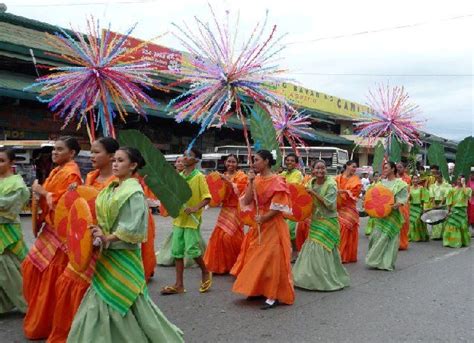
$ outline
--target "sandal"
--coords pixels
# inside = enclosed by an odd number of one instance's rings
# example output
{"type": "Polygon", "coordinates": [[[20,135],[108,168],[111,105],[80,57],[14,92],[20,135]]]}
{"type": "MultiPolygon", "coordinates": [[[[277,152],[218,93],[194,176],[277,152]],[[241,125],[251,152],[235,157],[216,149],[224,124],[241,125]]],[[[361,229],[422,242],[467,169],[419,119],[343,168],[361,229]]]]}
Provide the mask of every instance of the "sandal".
{"type": "Polygon", "coordinates": [[[166,286],[162,288],[160,292],[163,295],[170,295],[186,293],[186,291],[183,287],[183,289],[178,289],[177,287],[173,286],[166,286]]]}
{"type": "Polygon", "coordinates": [[[212,274],[210,271],[208,280],[201,282],[201,287],[200,285],[199,292],[202,293],[208,292],[212,285],[212,274]]]}

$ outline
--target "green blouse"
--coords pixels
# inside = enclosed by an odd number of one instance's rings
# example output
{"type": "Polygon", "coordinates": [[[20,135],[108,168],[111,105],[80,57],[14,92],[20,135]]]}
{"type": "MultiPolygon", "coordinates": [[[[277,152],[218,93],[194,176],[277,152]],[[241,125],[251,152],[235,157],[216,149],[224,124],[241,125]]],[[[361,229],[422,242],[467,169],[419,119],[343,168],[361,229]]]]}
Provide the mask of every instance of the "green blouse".
{"type": "Polygon", "coordinates": [[[19,175],[12,175],[0,180],[0,224],[5,223],[20,223],[19,214],[27,201],[29,199],[30,193],[21,176],[19,175]]]}
{"type": "Polygon", "coordinates": [[[457,207],[467,207],[468,205],[469,200],[472,194],[472,190],[471,188],[463,187],[464,188],[459,187],[455,187],[450,190],[450,191],[447,196],[446,203],[448,206],[457,207]]]}
{"type": "Polygon", "coordinates": [[[113,182],[99,194],[96,203],[96,210],[99,225],[106,234],[114,234],[120,241],[113,242],[108,249],[138,249],[141,243],[146,240],[148,223],[148,210],[145,197],[141,186],[136,179],[131,178],[126,180],[119,186],[118,182],[113,182]]]}
{"type": "Polygon", "coordinates": [[[395,199],[395,203],[406,204],[408,200],[409,196],[408,189],[408,185],[403,180],[396,178],[393,180],[388,180],[384,179],[379,182],[384,186],[388,188],[393,192],[395,199]]]}
{"type": "Polygon", "coordinates": [[[423,187],[417,187],[419,188],[411,187],[410,192],[410,204],[416,205],[420,205],[423,203],[429,202],[429,193],[427,189],[423,187]]]}
{"type": "Polygon", "coordinates": [[[434,201],[444,203],[449,192],[452,188],[452,186],[448,183],[444,181],[443,182],[442,184],[435,183],[433,184],[429,187],[430,198],[434,199],[434,201]]]}
{"type": "Polygon", "coordinates": [[[338,217],[337,208],[337,185],[333,177],[326,176],[325,182],[320,185],[316,183],[316,178],[311,179],[309,184],[309,188],[320,195],[324,199],[322,204],[317,198],[313,196],[313,214],[312,219],[315,220],[322,217],[327,218],[333,218],[338,217]]]}

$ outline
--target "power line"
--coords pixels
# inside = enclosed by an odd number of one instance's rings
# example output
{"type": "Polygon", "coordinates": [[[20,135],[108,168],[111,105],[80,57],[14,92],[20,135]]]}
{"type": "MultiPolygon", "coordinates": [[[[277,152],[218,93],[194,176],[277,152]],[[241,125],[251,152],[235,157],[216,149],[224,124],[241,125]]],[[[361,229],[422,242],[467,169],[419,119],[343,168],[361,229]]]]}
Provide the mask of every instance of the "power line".
{"type": "Polygon", "coordinates": [[[101,1],[90,2],[62,3],[37,4],[10,4],[7,6],[18,7],[60,7],[79,6],[102,5],[111,5],[109,4],[118,5],[122,4],[127,5],[133,4],[152,3],[158,0],[142,0],[132,1],[124,0],[126,1],[111,2],[113,3],[101,1]]]}
{"type": "Polygon", "coordinates": [[[403,29],[407,29],[416,27],[435,23],[439,22],[443,22],[452,21],[474,16],[474,14],[466,14],[468,15],[463,15],[446,18],[441,19],[433,21],[428,21],[411,24],[389,27],[377,29],[363,31],[339,35],[322,37],[314,39],[298,41],[287,43],[287,45],[291,45],[305,43],[317,42],[325,40],[341,39],[342,38],[351,37],[369,34],[403,29]]]}
{"type": "Polygon", "coordinates": [[[473,77],[474,74],[382,74],[360,73],[329,73],[307,72],[290,72],[287,74],[300,75],[304,75],[327,76],[363,76],[372,77],[370,76],[379,77],[473,77]]]}

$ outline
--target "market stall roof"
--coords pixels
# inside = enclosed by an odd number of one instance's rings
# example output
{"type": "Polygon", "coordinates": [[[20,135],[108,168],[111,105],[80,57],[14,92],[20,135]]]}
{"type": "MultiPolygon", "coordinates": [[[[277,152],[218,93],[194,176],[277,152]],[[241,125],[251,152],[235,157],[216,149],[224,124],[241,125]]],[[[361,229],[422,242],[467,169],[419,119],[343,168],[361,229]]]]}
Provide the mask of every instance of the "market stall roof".
{"type": "MultiPolygon", "coordinates": [[[[37,100],[38,93],[39,89],[31,89],[25,90],[25,88],[31,85],[34,81],[35,77],[22,74],[14,73],[0,70],[0,96],[5,96],[28,100],[37,100]]],[[[332,144],[344,145],[348,145],[352,144],[352,141],[334,134],[320,130],[315,130],[315,139],[308,141],[314,141],[332,144]]],[[[174,119],[167,114],[166,104],[159,103],[156,109],[147,108],[148,115],[169,119],[174,119]]],[[[231,118],[227,123],[228,127],[236,129],[242,129],[242,124],[235,118],[231,118]]],[[[127,107],[127,110],[133,111],[132,109],[127,107]]]]}

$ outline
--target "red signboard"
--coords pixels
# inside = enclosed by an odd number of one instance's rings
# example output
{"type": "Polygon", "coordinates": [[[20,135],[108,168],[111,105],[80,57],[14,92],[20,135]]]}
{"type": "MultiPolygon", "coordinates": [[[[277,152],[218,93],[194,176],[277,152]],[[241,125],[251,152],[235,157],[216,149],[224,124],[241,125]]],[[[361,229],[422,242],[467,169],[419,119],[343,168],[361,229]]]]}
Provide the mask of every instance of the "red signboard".
{"type": "MultiPolygon", "coordinates": [[[[133,53],[131,55],[138,59],[146,58],[150,59],[150,63],[154,64],[157,70],[175,70],[179,69],[181,65],[182,53],[176,50],[171,49],[155,44],[148,42],[144,44],[144,41],[132,37],[128,37],[125,46],[128,48],[133,48],[143,44],[142,46],[133,53]]],[[[114,35],[123,36],[123,35],[116,33],[111,33],[114,35]]]]}

